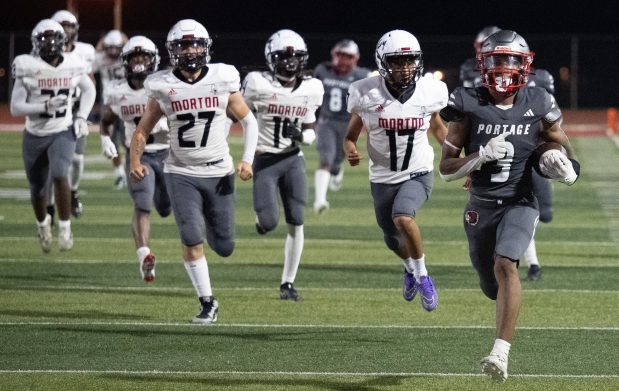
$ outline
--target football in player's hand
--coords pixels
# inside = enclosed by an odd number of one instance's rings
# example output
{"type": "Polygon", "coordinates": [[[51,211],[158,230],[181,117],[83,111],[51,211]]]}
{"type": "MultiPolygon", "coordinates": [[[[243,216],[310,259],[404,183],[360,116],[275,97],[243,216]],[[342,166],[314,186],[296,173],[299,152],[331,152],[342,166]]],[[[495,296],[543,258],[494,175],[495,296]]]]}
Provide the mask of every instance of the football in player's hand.
{"type": "Polygon", "coordinates": [[[562,179],[566,174],[563,169],[563,165],[569,163],[569,160],[566,155],[566,151],[564,147],[558,143],[554,142],[544,142],[536,148],[532,156],[534,169],[543,177],[551,179],[562,179]]]}

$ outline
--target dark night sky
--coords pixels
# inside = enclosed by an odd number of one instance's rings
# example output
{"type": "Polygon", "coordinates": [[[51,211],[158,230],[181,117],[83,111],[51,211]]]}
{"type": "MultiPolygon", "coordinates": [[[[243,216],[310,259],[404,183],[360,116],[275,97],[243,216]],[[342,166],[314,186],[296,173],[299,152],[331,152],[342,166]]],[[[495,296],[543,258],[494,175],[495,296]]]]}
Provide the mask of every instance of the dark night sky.
{"type": "MultiPolygon", "coordinates": [[[[161,1],[123,0],[123,29],[130,31],[167,31],[172,24],[179,19],[189,17],[199,20],[213,33],[230,32],[271,32],[283,27],[295,29],[302,33],[347,33],[379,35],[394,28],[406,29],[418,35],[430,34],[437,35],[474,34],[483,26],[491,24],[528,33],[563,34],[567,33],[602,34],[619,34],[619,23],[616,2],[606,1],[595,2],[526,0],[490,1],[473,0],[463,1],[426,0],[422,1],[350,1],[346,0],[316,1],[246,1],[234,0],[204,1],[172,0],[161,1]]],[[[0,31],[30,30],[37,21],[66,6],[66,0],[23,0],[19,1],[1,1],[0,10],[3,22],[0,26],[0,31]]],[[[77,0],[82,28],[106,30],[111,26],[111,1],[99,0],[77,0]]]]}

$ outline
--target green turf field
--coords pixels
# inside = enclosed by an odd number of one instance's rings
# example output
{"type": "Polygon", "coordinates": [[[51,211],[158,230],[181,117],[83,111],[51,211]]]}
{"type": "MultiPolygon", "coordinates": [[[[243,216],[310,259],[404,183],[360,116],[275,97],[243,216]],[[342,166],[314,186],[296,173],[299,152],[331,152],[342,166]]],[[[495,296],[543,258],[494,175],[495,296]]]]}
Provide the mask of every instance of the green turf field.
{"type": "MultiPolygon", "coordinates": [[[[436,175],[433,196],[417,216],[425,242],[428,267],[439,292],[439,307],[432,314],[424,311],[417,299],[410,304],[401,298],[401,264],[382,242],[382,234],[375,224],[366,167],[346,168],[343,190],[329,194],[331,209],[320,217],[307,208],[304,255],[295,284],[304,300],[297,303],[279,301],[278,289],[283,259],[284,223],[265,237],[255,233],[250,184],[237,180],[237,241],[234,255],[224,259],[207,252],[214,293],[220,303],[219,324],[208,327],[189,325],[198,308],[196,296],[183,267],[177,230],[172,218],[153,217],[151,250],[157,255],[157,281],[148,287],[140,280],[130,226],[132,205],[127,191],[114,190],[111,164],[100,155],[98,134],[89,135],[85,178],[80,189],[85,213],[72,223],[76,246],[70,252],[43,254],[39,246],[21,158],[21,133],[0,133],[0,390],[196,390],[547,390],[619,390],[619,151],[606,138],[580,138],[572,140],[583,166],[582,176],[572,188],[556,183],[554,222],[538,226],[537,244],[544,275],[540,282],[523,282],[525,293],[517,333],[510,356],[509,380],[500,387],[481,376],[478,361],[490,351],[494,338],[494,303],[482,296],[469,260],[461,216],[467,196],[458,183],[445,183],[436,175]]],[[[313,201],[313,177],[317,162],[314,146],[306,149],[310,206],[313,201]]],[[[235,158],[240,155],[240,138],[232,139],[235,158]]]]}

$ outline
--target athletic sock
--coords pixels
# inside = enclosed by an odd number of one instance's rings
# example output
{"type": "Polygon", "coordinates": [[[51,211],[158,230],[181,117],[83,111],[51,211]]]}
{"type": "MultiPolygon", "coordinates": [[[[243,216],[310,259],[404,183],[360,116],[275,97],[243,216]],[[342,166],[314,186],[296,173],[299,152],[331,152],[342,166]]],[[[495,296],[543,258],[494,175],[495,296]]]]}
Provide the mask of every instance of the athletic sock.
{"type": "Polygon", "coordinates": [[[296,226],[288,224],[288,229],[289,232],[286,238],[284,252],[284,265],[281,280],[281,284],[288,282],[294,282],[300,262],[304,244],[304,232],[303,225],[296,226]]]}
{"type": "Polygon", "coordinates": [[[190,261],[185,261],[184,264],[186,271],[190,278],[198,296],[201,297],[212,296],[212,291],[207,263],[207,262],[204,256],[196,260],[190,261]]]}

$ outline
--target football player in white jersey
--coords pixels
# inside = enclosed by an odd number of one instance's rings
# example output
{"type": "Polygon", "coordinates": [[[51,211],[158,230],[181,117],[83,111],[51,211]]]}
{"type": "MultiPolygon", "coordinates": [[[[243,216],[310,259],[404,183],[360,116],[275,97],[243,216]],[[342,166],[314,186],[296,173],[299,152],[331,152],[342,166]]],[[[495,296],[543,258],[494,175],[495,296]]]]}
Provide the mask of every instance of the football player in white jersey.
{"type": "MultiPolygon", "coordinates": [[[[95,57],[95,48],[90,44],[77,41],[79,29],[79,25],[76,17],[70,12],[66,10],[59,10],[50,18],[57,22],[63,27],[66,37],[66,41],[64,47],[64,51],[78,56],[83,59],[86,64],[89,76],[94,83],[95,79],[92,73],[92,67],[95,57]]],[[[84,168],[84,154],[86,141],[86,137],[77,139],[75,152],[73,156],[69,177],[71,189],[71,211],[73,216],[77,218],[81,216],[83,210],[83,206],[78,196],[79,184],[84,168]]],[[[54,220],[55,209],[53,203],[53,189],[51,185],[49,199],[51,202],[47,209],[48,213],[52,216],[52,225],[54,220]]],[[[74,96],[74,103],[73,112],[78,109],[80,91],[76,88],[74,96]]]]}
{"type": "Polygon", "coordinates": [[[378,42],[375,53],[375,59],[380,74],[353,83],[349,88],[348,107],[351,117],[344,143],[344,149],[350,166],[359,165],[362,156],[357,149],[357,140],[364,126],[368,131],[369,176],[377,221],[384,233],[384,240],[388,247],[402,259],[404,265],[403,294],[405,300],[410,301],[420,292],[422,307],[428,311],[434,310],[439,302],[433,282],[426,269],[420,229],[415,219],[417,212],[429,197],[433,186],[433,150],[428,141],[428,132],[432,132],[440,141],[444,140],[446,128],[437,114],[448,102],[447,86],[442,82],[431,78],[421,77],[423,70],[422,52],[418,41],[411,33],[401,30],[393,30],[383,35],[378,42]]]}
{"type": "Polygon", "coordinates": [[[253,174],[252,165],[258,136],[257,122],[240,93],[240,75],[232,65],[209,63],[212,40],[204,26],[192,19],[185,19],[176,23],[168,33],[166,44],[173,68],[149,75],[144,82],[144,87],[149,98],[144,112],[132,138],[130,146],[130,177],[138,182],[153,174],[140,160],[153,129],[162,116],[166,116],[170,130],[170,151],[164,167],[164,175],[174,214],[180,232],[185,268],[195,288],[201,304],[201,312],[191,320],[199,324],[211,324],[217,320],[218,302],[213,296],[207,263],[204,253],[203,244],[205,236],[208,244],[219,256],[228,257],[234,250],[234,167],[227,140],[226,118],[228,114],[237,119],[244,129],[244,145],[243,156],[235,169],[241,180],[250,180],[253,174]]]}
{"type": "MultiPolygon", "coordinates": [[[[156,71],[159,63],[159,55],[155,44],[145,36],[133,36],[123,47],[121,56],[125,70],[125,79],[112,81],[106,90],[100,130],[103,155],[110,159],[118,155],[116,147],[111,139],[112,129],[118,118],[123,120],[125,135],[125,147],[129,148],[134,131],[145,110],[148,98],[143,86],[146,77],[156,71]]],[[[161,217],[167,217],[171,212],[171,205],[163,176],[163,166],[169,150],[169,131],[165,117],[161,117],[151,132],[141,159],[141,164],[147,167],[149,174],[140,182],[129,181],[128,188],[134,203],[134,210],[132,222],[132,230],[142,278],[145,282],[152,282],[155,278],[155,257],[149,248],[150,230],[150,212],[153,204],[161,217]]]]}
{"type": "MultiPolygon", "coordinates": [[[[106,91],[111,82],[115,80],[121,80],[125,77],[123,64],[120,56],[123,46],[127,40],[126,35],[118,30],[110,30],[104,36],[97,46],[97,51],[93,68],[93,72],[99,74],[101,86],[101,97],[106,96],[106,91]]],[[[122,157],[120,154],[112,159],[113,167],[114,165],[115,180],[114,184],[117,189],[121,189],[127,185],[126,175],[125,170],[122,164],[122,157]]],[[[120,147],[123,143],[124,132],[122,128],[122,121],[118,120],[113,129],[112,136],[112,140],[120,153],[120,147]]]]}
{"type": "Polygon", "coordinates": [[[88,76],[86,64],[79,57],[62,53],[66,35],[61,25],[54,20],[44,19],[37,24],[31,34],[33,48],[32,53],[17,56],[13,63],[12,69],[15,82],[10,105],[11,113],[16,116],[26,116],[25,132],[23,142],[23,158],[27,176],[30,184],[31,200],[37,222],[39,241],[44,252],[50,252],[52,243],[51,216],[46,212],[48,176],[52,178],[59,215],[59,249],[68,250],[74,247],[70,221],[71,213],[71,202],[68,175],[76,140],[88,133],[87,116],[93,106],[96,94],[94,85],[88,76]],[[77,87],[81,90],[80,105],[75,115],[72,112],[74,91],[77,87]]]}
{"type": "Polygon", "coordinates": [[[245,100],[258,119],[259,133],[257,152],[254,167],[253,207],[256,213],[256,228],[259,234],[266,234],[277,226],[279,218],[279,196],[283,205],[288,231],[284,247],[284,265],[280,287],[280,299],[297,301],[300,297],[293,285],[300,261],[304,242],[304,209],[307,197],[305,163],[300,145],[309,145],[316,139],[314,127],[316,109],[321,105],[324,92],[322,83],[318,79],[303,76],[303,71],[307,63],[308,55],[307,47],[302,37],[292,30],[284,29],[276,32],[268,40],[265,47],[265,58],[270,71],[264,72],[250,72],[245,78],[242,89],[245,100]]]}

